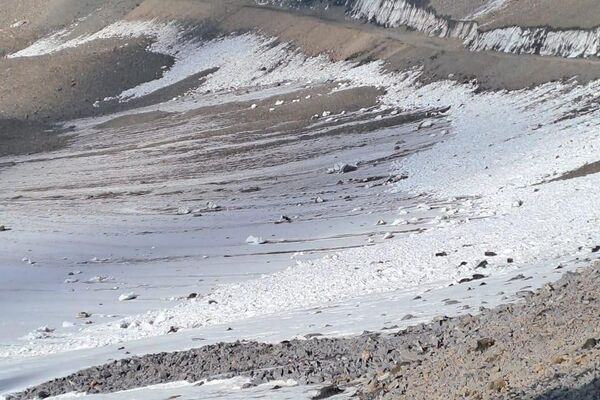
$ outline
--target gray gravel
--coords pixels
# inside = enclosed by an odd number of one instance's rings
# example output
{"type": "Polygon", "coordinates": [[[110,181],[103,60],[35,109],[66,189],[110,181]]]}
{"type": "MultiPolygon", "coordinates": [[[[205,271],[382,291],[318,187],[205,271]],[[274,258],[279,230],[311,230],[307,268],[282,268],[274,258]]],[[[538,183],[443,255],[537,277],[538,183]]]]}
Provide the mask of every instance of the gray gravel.
{"type": "Polygon", "coordinates": [[[393,334],[365,333],[356,337],[336,339],[322,338],[287,341],[277,344],[250,342],[222,343],[182,352],[156,354],[122,360],[84,370],[67,377],[42,384],[10,398],[17,399],[44,397],[75,391],[103,393],[180,380],[195,381],[244,375],[252,378],[255,384],[278,379],[294,379],[303,384],[333,384],[339,386],[358,386],[358,397],[365,399],[459,399],[596,399],[600,397],[599,369],[600,317],[600,263],[576,274],[568,273],[556,284],[548,284],[535,294],[528,294],[524,302],[483,311],[480,315],[450,319],[442,317],[427,325],[423,324],[393,334]]]}

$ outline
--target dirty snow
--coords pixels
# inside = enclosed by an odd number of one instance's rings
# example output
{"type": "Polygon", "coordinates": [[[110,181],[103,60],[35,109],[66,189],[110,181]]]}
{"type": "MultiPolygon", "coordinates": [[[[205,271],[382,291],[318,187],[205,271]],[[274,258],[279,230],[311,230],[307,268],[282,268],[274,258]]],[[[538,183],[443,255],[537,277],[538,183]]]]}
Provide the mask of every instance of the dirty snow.
{"type": "MultiPolygon", "coordinates": [[[[447,285],[480,272],[505,282],[506,275],[525,268],[542,271],[529,285],[538,285],[549,278],[553,268],[564,261],[572,264],[595,256],[591,249],[600,243],[597,228],[600,216],[599,174],[569,180],[546,182],[587,163],[597,161],[600,135],[599,81],[580,86],[575,82],[546,84],[534,89],[512,92],[478,93],[475,86],[444,82],[420,86],[415,79],[420,71],[393,74],[384,72],[379,62],[357,66],[346,63],[329,63],[325,57],[308,58],[284,44],[269,48],[267,39],[256,35],[225,37],[196,47],[189,55],[196,61],[200,55],[214,54],[212,65],[219,68],[202,87],[188,96],[201,96],[204,90],[227,92],[250,85],[304,79],[311,70],[318,80],[345,81],[351,85],[385,87],[387,92],[381,99],[381,109],[419,110],[450,106],[450,111],[428,127],[413,126],[413,135],[428,137],[448,128],[450,133],[427,149],[407,157],[393,167],[395,172],[408,175],[393,187],[399,193],[426,193],[422,206],[387,211],[386,227],[419,222],[420,212],[430,212],[426,230],[389,237],[383,231],[372,246],[330,252],[324,258],[291,260],[286,268],[257,277],[219,285],[192,300],[123,317],[70,331],[38,330],[42,337],[27,337],[17,345],[1,347],[0,354],[15,388],[23,382],[16,375],[45,360],[43,355],[60,359],[60,353],[111,345],[143,339],[166,343],[171,326],[179,328],[183,336],[213,330],[212,341],[226,338],[223,327],[234,325],[250,336],[260,330],[252,322],[263,321],[261,337],[301,334],[308,326],[280,329],[276,323],[282,316],[308,324],[318,318],[306,310],[329,306],[346,311],[355,306],[358,314],[343,322],[344,329],[333,329],[332,335],[361,330],[376,309],[398,294],[394,319],[410,309],[405,297],[429,289],[434,295],[449,290],[447,285]],[[257,59],[265,59],[283,65],[272,74],[262,74],[257,59]],[[233,64],[229,62],[236,49],[245,56],[233,64]],[[433,202],[444,202],[444,207],[428,210],[433,202]],[[362,300],[372,299],[371,307],[359,307],[362,300]],[[493,251],[497,256],[484,255],[493,251]]],[[[192,61],[182,58],[159,80],[137,88],[122,97],[139,96],[192,75],[192,61]]],[[[87,43],[89,36],[65,42],[56,41],[24,50],[20,56],[44,54],[87,43]]],[[[124,28],[111,28],[110,36],[120,31],[125,38],[157,31],[154,22],[124,28]]],[[[443,308],[434,301],[419,311],[425,320],[443,308]]],[[[176,44],[180,33],[166,24],[170,37],[176,44]]],[[[495,291],[485,300],[491,304],[504,298],[495,291]]],[[[265,241],[253,233],[250,244],[265,241]]],[[[95,258],[89,262],[101,265],[107,259],[95,258]]],[[[381,218],[373,214],[371,225],[381,218]]],[[[466,295],[459,287],[456,296],[466,295]]],[[[124,303],[137,304],[137,298],[124,303]]],[[[106,32],[96,37],[109,37],[106,32]]]]}
{"type": "MultiPolygon", "coordinates": [[[[536,190],[532,185],[597,159],[596,144],[600,138],[596,112],[556,122],[558,118],[586,105],[595,98],[599,85],[548,84],[532,90],[476,94],[474,87],[441,82],[419,87],[414,82],[411,75],[390,75],[379,72],[380,64],[374,64],[356,68],[349,64],[332,68],[321,59],[322,70],[331,73],[331,78],[353,80],[358,85],[377,84],[386,86],[389,92],[381,99],[387,107],[396,106],[403,109],[423,109],[433,106],[452,106],[447,118],[454,134],[429,150],[406,158],[396,168],[410,177],[396,185],[403,192],[430,193],[442,200],[456,203],[435,221],[436,229],[366,248],[352,249],[317,260],[302,261],[282,271],[257,279],[219,287],[207,296],[216,302],[208,308],[202,299],[171,308],[125,318],[127,328],[123,330],[121,321],[82,328],[78,332],[47,341],[31,341],[20,348],[3,350],[3,355],[35,355],[104,345],[167,333],[171,326],[187,329],[230,322],[250,317],[304,308],[359,296],[415,287],[437,281],[451,282],[475,272],[486,251],[494,250],[502,255],[490,261],[487,271],[493,273],[544,261],[549,262],[595,244],[598,196],[595,190],[596,176],[565,182],[547,183],[536,190]],[[453,214],[466,209],[472,216],[463,220],[446,220],[453,214]],[[435,257],[440,250],[449,251],[448,257],[435,257]],[[377,72],[365,77],[362,71],[366,68],[377,72]],[[512,265],[506,265],[505,258],[518,260],[512,265]],[[523,207],[512,207],[515,201],[521,202],[523,207]],[[579,207],[570,206],[576,197],[579,207]]],[[[231,46],[255,39],[244,36],[221,40],[231,46]]],[[[265,243],[264,239],[252,235],[247,242],[255,244],[265,243]]]]}

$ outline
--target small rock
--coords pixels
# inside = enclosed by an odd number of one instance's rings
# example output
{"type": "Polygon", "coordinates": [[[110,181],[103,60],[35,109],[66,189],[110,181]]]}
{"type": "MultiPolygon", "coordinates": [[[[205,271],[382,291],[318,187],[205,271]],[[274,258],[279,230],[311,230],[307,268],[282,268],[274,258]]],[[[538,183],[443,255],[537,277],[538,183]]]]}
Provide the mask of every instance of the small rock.
{"type": "Polygon", "coordinates": [[[521,290],[516,293],[516,296],[522,298],[526,298],[531,296],[534,295],[534,292],[530,290],[521,290]]]}
{"type": "Polygon", "coordinates": [[[476,351],[483,352],[495,345],[495,340],[492,338],[483,338],[478,340],[477,339],[477,344],[475,350],[476,351]]]}
{"type": "Polygon", "coordinates": [[[447,252],[439,252],[434,255],[437,257],[444,257],[448,256],[447,252]]]}
{"type": "Polygon", "coordinates": [[[487,264],[488,266],[488,261],[484,260],[482,261],[477,265],[475,269],[486,268],[487,264]]]}
{"type": "Polygon", "coordinates": [[[488,386],[489,389],[494,391],[499,392],[503,390],[506,386],[507,385],[505,380],[501,378],[491,381],[490,384],[488,386]]]}
{"type": "Polygon", "coordinates": [[[8,228],[4,225],[0,225],[0,232],[4,232],[8,230],[8,228]]]}
{"type": "Polygon", "coordinates": [[[135,299],[139,296],[133,292],[129,292],[131,293],[126,293],[119,296],[118,300],[121,301],[127,301],[135,299]]]}
{"type": "Polygon", "coordinates": [[[564,362],[568,360],[563,356],[561,355],[556,355],[551,358],[551,363],[556,365],[564,363],[564,362]]]}
{"type": "Polygon", "coordinates": [[[275,224],[290,223],[292,222],[292,219],[289,217],[285,215],[281,215],[280,219],[274,222],[275,224]]]}
{"type": "Polygon", "coordinates": [[[251,235],[246,239],[246,243],[253,245],[258,245],[267,243],[268,242],[261,237],[256,237],[251,235]]]}
{"type": "Polygon", "coordinates": [[[240,189],[240,192],[243,193],[248,193],[257,192],[261,190],[261,188],[257,186],[252,186],[254,187],[249,187],[240,189]]]}
{"type": "Polygon", "coordinates": [[[91,314],[87,312],[83,311],[79,313],[78,314],[77,318],[84,319],[90,318],[91,316],[91,314]]]}
{"type": "Polygon", "coordinates": [[[336,163],[333,167],[328,169],[327,172],[329,174],[342,174],[352,172],[357,170],[359,168],[355,165],[353,165],[345,163],[336,163]]]}
{"type": "Polygon", "coordinates": [[[521,280],[525,279],[525,276],[523,274],[519,274],[509,279],[509,283],[511,281],[521,280]]]}
{"type": "Polygon", "coordinates": [[[187,215],[192,213],[192,210],[190,208],[186,207],[181,207],[177,210],[177,214],[180,215],[187,215]]]}
{"type": "Polygon", "coordinates": [[[586,341],[583,345],[581,349],[588,350],[592,349],[596,347],[598,343],[598,340],[594,338],[591,338],[587,340],[586,341]]]}
{"type": "Polygon", "coordinates": [[[434,125],[433,121],[427,120],[428,121],[424,121],[419,124],[418,129],[419,130],[426,128],[430,128],[434,126],[434,125]]]}
{"type": "Polygon", "coordinates": [[[198,297],[198,294],[194,292],[192,293],[190,293],[187,297],[187,299],[194,299],[198,297]]]}
{"type": "Polygon", "coordinates": [[[320,337],[324,335],[320,333],[310,333],[303,336],[307,339],[315,338],[316,337],[320,337]]]}
{"type": "Polygon", "coordinates": [[[492,257],[497,256],[497,253],[491,251],[487,251],[484,253],[486,257],[492,257]]]}
{"type": "Polygon", "coordinates": [[[485,275],[479,274],[473,274],[472,277],[468,278],[464,278],[459,280],[458,283],[460,284],[474,281],[475,280],[485,279],[485,275]]]}
{"type": "Polygon", "coordinates": [[[222,207],[212,201],[208,201],[210,202],[207,202],[206,207],[204,211],[212,211],[214,212],[222,210],[222,207]]]}
{"type": "Polygon", "coordinates": [[[387,232],[383,237],[384,240],[391,239],[395,236],[390,232],[387,232]]]}
{"type": "Polygon", "coordinates": [[[324,399],[335,396],[344,392],[344,390],[340,389],[338,386],[334,385],[330,385],[322,388],[319,391],[315,396],[311,397],[312,400],[319,400],[324,399]]]}

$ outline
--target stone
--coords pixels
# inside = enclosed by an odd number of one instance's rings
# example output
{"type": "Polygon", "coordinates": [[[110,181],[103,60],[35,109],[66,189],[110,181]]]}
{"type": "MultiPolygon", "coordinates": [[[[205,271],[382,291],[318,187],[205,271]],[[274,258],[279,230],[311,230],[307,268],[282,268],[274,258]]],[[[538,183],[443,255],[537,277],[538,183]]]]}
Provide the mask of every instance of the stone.
{"type": "Polygon", "coordinates": [[[328,169],[327,172],[329,174],[343,174],[353,172],[357,170],[358,166],[350,164],[344,163],[335,163],[333,167],[328,169]]]}
{"type": "Polygon", "coordinates": [[[311,397],[312,400],[319,400],[324,399],[335,396],[344,392],[344,390],[340,389],[338,386],[334,385],[330,385],[322,388],[319,391],[315,396],[311,397]]]}
{"type": "Polygon", "coordinates": [[[484,352],[490,348],[495,345],[495,340],[492,338],[483,338],[478,340],[477,339],[475,351],[484,352]]]}
{"type": "Polygon", "coordinates": [[[246,242],[247,244],[254,245],[258,245],[267,243],[268,242],[261,237],[257,237],[251,235],[247,237],[246,242]]]}
{"type": "Polygon", "coordinates": [[[493,391],[499,392],[506,388],[507,384],[505,380],[503,378],[500,378],[493,380],[489,383],[488,388],[493,391]]]}
{"type": "Polygon", "coordinates": [[[257,192],[261,190],[261,188],[257,186],[251,186],[253,187],[248,187],[240,189],[240,192],[243,193],[250,193],[257,192]]]}
{"type": "Polygon", "coordinates": [[[119,296],[118,300],[121,301],[128,301],[136,299],[138,296],[137,294],[133,292],[128,292],[130,293],[126,293],[119,296]]]}
{"type": "Polygon", "coordinates": [[[592,349],[596,347],[598,343],[598,340],[594,338],[589,338],[591,339],[587,339],[585,343],[583,344],[582,349],[587,350],[588,350],[592,349]]]}
{"type": "Polygon", "coordinates": [[[426,120],[428,121],[424,121],[419,124],[418,129],[419,130],[426,128],[430,128],[434,126],[434,122],[430,120],[426,120]]]}
{"type": "Polygon", "coordinates": [[[292,222],[292,219],[289,217],[285,215],[281,215],[280,219],[274,222],[275,224],[290,223],[292,222]]]}

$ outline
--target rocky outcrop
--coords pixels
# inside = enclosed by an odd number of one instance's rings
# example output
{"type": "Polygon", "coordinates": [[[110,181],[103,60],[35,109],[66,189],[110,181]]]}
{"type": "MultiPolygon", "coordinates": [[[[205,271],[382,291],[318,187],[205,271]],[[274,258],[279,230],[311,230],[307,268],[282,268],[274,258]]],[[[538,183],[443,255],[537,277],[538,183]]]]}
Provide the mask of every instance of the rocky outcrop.
{"type": "Polygon", "coordinates": [[[533,54],[545,56],[556,56],[572,58],[596,56],[600,55],[600,28],[589,30],[553,30],[547,27],[535,28],[524,28],[514,26],[479,33],[465,42],[466,47],[474,51],[484,51],[489,50],[517,54],[533,54]]]}
{"type": "Polygon", "coordinates": [[[352,4],[351,15],[355,18],[362,19],[388,27],[394,27],[405,26],[432,36],[447,37],[466,39],[477,32],[477,23],[472,21],[456,21],[436,15],[432,9],[424,8],[417,3],[403,0],[357,0],[352,4]]]}
{"type": "Polygon", "coordinates": [[[388,27],[396,27],[405,26],[432,36],[462,39],[466,48],[475,51],[495,51],[516,54],[529,54],[572,58],[596,56],[600,55],[600,28],[589,30],[558,30],[547,27],[520,27],[516,26],[496,29],[488,31],[481,31],[478,23],[474,21],[459,21],[437,15],[434,10],[414,1],[402,0],[355,0],[351,6],[350,13],[352,17],[364,20],[388,27]]]}

